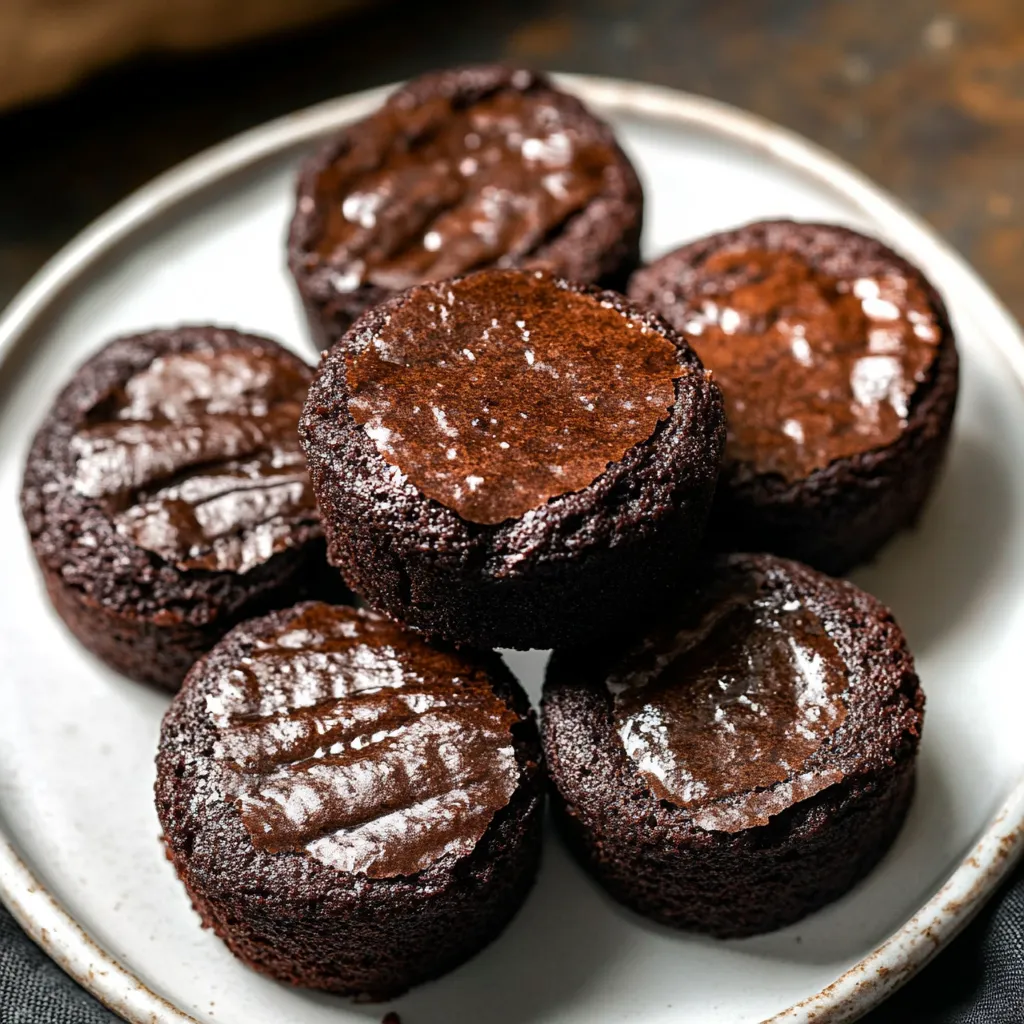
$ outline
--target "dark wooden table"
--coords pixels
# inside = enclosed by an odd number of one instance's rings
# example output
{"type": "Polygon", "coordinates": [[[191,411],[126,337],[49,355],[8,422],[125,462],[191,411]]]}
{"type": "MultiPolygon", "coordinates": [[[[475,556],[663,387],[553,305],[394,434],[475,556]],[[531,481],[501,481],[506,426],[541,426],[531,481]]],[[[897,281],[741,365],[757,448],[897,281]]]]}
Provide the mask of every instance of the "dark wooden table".
{"type": "Polygon", "coordinates": [[[634,0],[491,0],[463,4],[399,0],[294,36],[218,54],[142,60],[94,79],[69,96],[0,117],[0,306],[67,239],[130,190],[192,153],[243,128],[317,100],[454,62],[502,58],[545,67],[634,78],[688,89],[732,102],[789,126],[837,152],[902,198],[966,254],[1018,316],[1024,316],[1024,292],[1017,286],[1024,249],[1024,7],[1021,0],[634,0]]]}
{"type": "MultiPolygon", "coordinates": [[[[505,59],[543,67],[640,79],[702,93],[742,106],[788,126],[835,151],[906,201],[969,258],[1019,318],[1024,316],[1024,292],[1019,286],[1024,244],[1024,0],[507,0],[458,3],[393,0],[336,23],[230,52],[183,58],[151,58],[105,74],[59,100],[0,116],[0,307],[70,237],[125,194],[189,155],[246,127],[322,99],[460,61],[505,59]]],[[[876,1024],[924,1019],[963,1020],[959,1010],[975,1006],[973,1020],[1018,1020],[985,975],[985,965],[999,957],[1016,921],[1008,899],[992,905],[940,961],[870,1019],[876,1024]]]]}

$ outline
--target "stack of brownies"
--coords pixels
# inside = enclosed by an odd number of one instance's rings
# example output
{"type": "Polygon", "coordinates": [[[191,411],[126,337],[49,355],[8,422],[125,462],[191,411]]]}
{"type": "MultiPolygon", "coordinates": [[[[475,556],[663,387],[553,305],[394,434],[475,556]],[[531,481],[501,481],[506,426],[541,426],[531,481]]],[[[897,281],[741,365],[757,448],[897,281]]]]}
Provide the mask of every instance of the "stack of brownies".
{"type": "Polygon", "coordinates": [[[167,851],[201,919],[253,968],[291,983],[381,1000],[452,969],[495,938],[525,900],[540,862],[544,793],[576,858],[619,901],[658,922],[720,936],[748,935],[787,925],[846,891],[878,861],[900,828],[912,795],[924,700],[903,634],[885,606],[836,575],[865,560],[920,514],[946,450],[958,385],[955,340],[941,299],[920,271],[878,241],[839,226],[761,221],[698,240],[641,267],[642,185],[608,126],[537,73],[479,66],[427,75],[398,90],[377,112],[331,139],[301,170],[287,258],[323,356],[316,370],[273,341],[215,326],[189,326],[116,339],[78,369],[40,427],[26,465],[22,507],[52,604],[82,643],[121,673],[177,691],[163,722],[155,793],[167,851]],[[540,720],[495,648],[552,648],[540,720]]]}

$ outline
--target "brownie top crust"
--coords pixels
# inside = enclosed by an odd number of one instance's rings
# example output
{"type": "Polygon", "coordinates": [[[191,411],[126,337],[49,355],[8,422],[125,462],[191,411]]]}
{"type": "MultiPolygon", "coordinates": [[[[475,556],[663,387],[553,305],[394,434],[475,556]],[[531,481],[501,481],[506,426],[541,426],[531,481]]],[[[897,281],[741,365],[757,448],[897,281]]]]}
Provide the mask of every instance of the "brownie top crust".
{"type": "Polygon", "coordinates": [[[832,251],[820,252],[802,236],[810,230],[798,225],[773,225],[749,227],[678,251],[636,275],[632,297],[648,301],[687,337],[722,388],[728,421],[727,462],[749,465],[755,473],[776,474],[793,483],[834,462],[893,444],[908,425],[916,390],[931,380],[946,326],[920,273],[880,245],[832,228],[832,251]]]}
{"type": "Polygon", "coordinates": [[[473,522],[492,525],[517,517],[559,495],[584,489],[634,446],[649,439],[675,402],[675,383],[685,372],[675,343],[640,316],[603,293],[574,289],[542,273],[489,270],[456,281],[415,287],[392,306],[371,337],[347,356],[348,411],[373,441],[379,453],[425,494],[473,522]]]}
{"type": "Polygon", "coordinates": [[[166,625],[186,622],[199,626],[229,620],[254,597],[264,596],[322,530],[298,437],[298,418],[313,371],[300,358],[270,339],[210,325],[189,325],[115,338],[78,367],[53,404],[36,435],[27,459],[20,504],[39,564],[93,606],[166,625]]]}
{"type": "Polygon", "coordinates": [[[606,190],[606,174],[622,159],[606,133],[527,71],[503,81],[497,75],[490,90],[445,89],[430,92],[400,91],[376,113],[350,131],[350,141],[319,174],[314,188],[315,202],[324,211],[314,247],[320,258],[340,269],[334,285],[342,292],[369,284],[395,291],[429,280],[440,280],[501,261],[511,265],[542,248],[551,235],[606,190]]]}
{"type": "Polygon", "coordinates": [[[301,363],[271,350],[239,347],[214,350],[196,349],[162,354],[101,396],[81,420],[70,439],[76,492],[103,503],[120,535],[182,569],[246,572],[288,547],[294,527],[315,518],[315,502],[298,441],[297,424],[311,374],[301,363]]]}
{"type": "Polygon", "coordinates": [[[374,879],[417,874],[447,855],[460,857],[473,851],[498,811],[506,806],[519,785],[521,775],[512,730],[521,717],[496,691],[486,661],[470,653],[430,646],[380,615],[345,607],[309,603],[266,623],[246,642],[244,655],[206,658],[194,686],[201,686],[212,744],[213,772],[226,799],[234,803],[255,848],[270,854],[301,850],[328,867],[374,879]]]}
{"type": "Polygon", "coordinates": [[[732,555],[711,560],[690,593],[640,635],[589,648],[556,652],[549,668],[544,702],[557,705],[564,692],[582,692],[587,705],[602,709],[608,735],[640,778],[655,804],[682,812],[691,826],[707,831],[738,833],[757,827],[835,785],[849,785],[877,768],[906,757],[908,728],[920,725],[920,711],[903,707],[906,685],[918,686],[903,638],[885,608],[844,581],[832,579],[797,563],[766,556],[732,555]]]}
{"type": "Polygon", "coordinates": [[[821,618],[798,597],[764,587],[764,579],[738,575],[724,580],[701,608],[677,631],[651,640],[612,673],[606,682],[613,696],[615,727],[626,749],[658,797],[695,811],[694,820],[703,827],[731,831],[767,822],[768,817],[842,779],[842,772],[832,768],[808,772],[808,761],[847,717],[843,696],[848,684],[846,667],[821,618]],[[725,805],[722,797],[740,798],[725,805]]]}

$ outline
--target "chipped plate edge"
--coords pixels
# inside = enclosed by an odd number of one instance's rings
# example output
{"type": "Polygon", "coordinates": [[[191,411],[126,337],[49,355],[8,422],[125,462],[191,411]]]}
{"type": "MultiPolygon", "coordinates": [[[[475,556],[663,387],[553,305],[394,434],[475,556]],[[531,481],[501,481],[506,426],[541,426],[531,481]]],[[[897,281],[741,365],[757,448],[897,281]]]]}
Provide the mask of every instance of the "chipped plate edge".
{"type": "MultiPolygon", "coordinates": [[[[706,98],[646,84],[587,76],[557,75],[557,79],[591,105],[605,111],[682,123],[738,141],[838,193],[876,223],[886,223],[888,239],[955,285],[1024,388],[1024,338],[1015,320],[960,256],[890,196],[830,153],[797,135],[755,115],[706,98]]],[[[168,171],[112,208],[55,255],[14,298],[0,319],[0,375],[11,368],[20,340],[97,262],[177,204],[223,180],[325,134],[373,110],[394,86],[387,86],[328,101],[265,124],[207,150],[168,171]]],[[[1022,779],[945,884],[901,927],[871,953],[821,991],[766,1020],[763,1024],[843,1024],[868,1012],[908,980],[966,925],[1024,852],[1024,783],[1022,779]]],[[[38,880],[0,828],[0,898],[27,933],[57,964],[107,1007],[132,1024],[198,1024],[197,1020],[160,997],[98,945],[38,880]]]]}

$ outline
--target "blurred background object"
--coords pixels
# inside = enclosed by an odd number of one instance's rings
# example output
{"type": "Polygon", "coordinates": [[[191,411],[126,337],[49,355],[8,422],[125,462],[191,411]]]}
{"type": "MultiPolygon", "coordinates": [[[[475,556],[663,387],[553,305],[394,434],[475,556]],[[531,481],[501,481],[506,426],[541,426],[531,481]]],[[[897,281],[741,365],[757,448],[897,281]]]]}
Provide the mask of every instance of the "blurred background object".
{"type": "Polygon", "coordinates": [[[220,45],[287,26],[317,19],[354,5],[353,0],[183,0],[23,0],[5,0],[0,7],[0,107],[13,105],[69,86],[90,70],[139,52],[164,49],[183,50],[220,45]]]}

